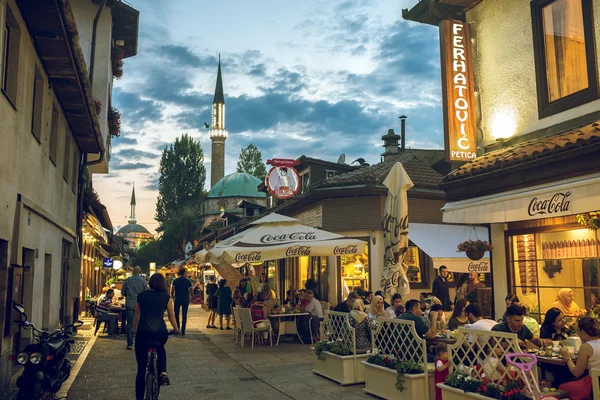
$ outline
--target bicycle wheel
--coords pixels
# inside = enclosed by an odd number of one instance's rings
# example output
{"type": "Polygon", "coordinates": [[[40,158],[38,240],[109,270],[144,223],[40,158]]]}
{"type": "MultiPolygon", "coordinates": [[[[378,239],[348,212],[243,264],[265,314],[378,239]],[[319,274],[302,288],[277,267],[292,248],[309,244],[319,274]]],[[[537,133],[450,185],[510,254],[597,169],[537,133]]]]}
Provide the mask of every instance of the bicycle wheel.
{"type": "Polygon", "coordinates": [[[145,399],[148,400],[154,400],[154,382],[157,381],[154,374],[147,371],[146,376],[146,382],[145,399]]]}
{"type": "Polygon", "coordinates": [[[154,396],[152,400],[158,400],[159,396],[160,389],[159,378],[159,373],[157,369],[157,360],[156,353],[153,358],[153,368],[155,372],[154,387],[154,396]]]}

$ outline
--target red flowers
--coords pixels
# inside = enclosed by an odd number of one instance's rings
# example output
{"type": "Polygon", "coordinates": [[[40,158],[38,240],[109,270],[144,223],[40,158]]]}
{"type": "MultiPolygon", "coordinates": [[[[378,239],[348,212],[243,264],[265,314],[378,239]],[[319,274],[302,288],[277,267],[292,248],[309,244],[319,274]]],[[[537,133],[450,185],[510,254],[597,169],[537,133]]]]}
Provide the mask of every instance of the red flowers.
{"type": "Polygon", "coordinates": [[[124,48],[117,46],[113,46],[111,55],[112,67],[113,77],[116,79],[120,79],[123,74],[123,68],[124,48]]]}
{"type": "Polygon", "coordinates": [[[108,115],[108,124],[110,135],[113,137],[119,137],[120,135],[120,131],[121,123],[120,119],[121,117],[120,113],[116,108],[112,107],[109,112],[108,115]]]}

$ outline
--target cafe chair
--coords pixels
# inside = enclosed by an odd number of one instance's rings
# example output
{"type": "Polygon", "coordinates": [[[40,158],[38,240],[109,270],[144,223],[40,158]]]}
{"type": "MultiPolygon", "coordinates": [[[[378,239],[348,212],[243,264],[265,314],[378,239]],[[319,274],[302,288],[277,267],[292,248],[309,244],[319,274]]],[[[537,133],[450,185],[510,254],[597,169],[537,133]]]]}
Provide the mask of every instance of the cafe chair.
{"type": "Polygon", "coordinates": [[[258,334],[258,337],[262,339],[262,333],[267,331],[269,338],[270,344],[272,347],[272,333],[271,324],[269,320],[252,321],[251,313],[249,309],[243,308],[238,309],[239,320],[240,320],[242,329],[241,334],[241,344],[243,349],[245,342],[245,336],[251,334],[252,338],[252,348],[254,348],[255,334],[258,334]],[[257,327],[254,325],[261,322],[267,323],[265,327],[257,327]]]}
{"type": "Polygon", "coordinates": [[[240,309],[239,307],[234,307],[232,311],[233,312],[234,320],[234,338],[236,345],[238,342],[238,334],[242,343],[243,339],[243,334],[241,321],[239,313],[240,309]]]}

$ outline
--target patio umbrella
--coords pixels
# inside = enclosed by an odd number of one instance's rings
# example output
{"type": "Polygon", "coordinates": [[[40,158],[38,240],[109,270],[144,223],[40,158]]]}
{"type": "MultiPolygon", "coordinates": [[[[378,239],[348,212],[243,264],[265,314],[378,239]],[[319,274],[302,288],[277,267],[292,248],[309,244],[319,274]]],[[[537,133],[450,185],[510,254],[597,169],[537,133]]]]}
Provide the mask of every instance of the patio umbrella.
{"type": "Polygon", "coordinates": [[[388,189],[388,193],[385,205],[385,212],[383,221],[384,235],[384,262],[382,278],[382,290],[388,298],[397,292],[404,296],[410,292],[409,280],[405,277],[408,267],[403,262],[404,256],[408,248],[408,208],[407,191],[414,185],[401,163],[396,162],[386,177],[383,183],[388,189]]]}
{"type": "Polygon", "coordinates": [[[242,265],[247,262],[260,262],[291,257],[306,256],[315,256],[352,255],[365,253],[365,244],[362,240],[353,239],[333,233],[297,224],[296,219],[272,213],[267,216],[252,223],[253,227],[217,244],[211,249],[198,251],[195,257],[197,262],[201,263],[208,262],[215,264],[225,263],[242,265]]]}

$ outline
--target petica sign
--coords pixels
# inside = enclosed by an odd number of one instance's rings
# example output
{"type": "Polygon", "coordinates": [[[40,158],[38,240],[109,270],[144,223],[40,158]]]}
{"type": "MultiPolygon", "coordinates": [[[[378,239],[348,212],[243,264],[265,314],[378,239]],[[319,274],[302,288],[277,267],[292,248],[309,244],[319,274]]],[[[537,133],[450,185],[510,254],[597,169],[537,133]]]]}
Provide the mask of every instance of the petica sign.
{"type": "Polygon", "coordinates": [[[477,157],[477,142],[474,85],[474,77],[472,57],[471,34],[469,25],[458,21],[444,20],[439,24],[440,32],[441,59],[443,105],[445,140],[446,161],[467,162],[477,157]]]}

